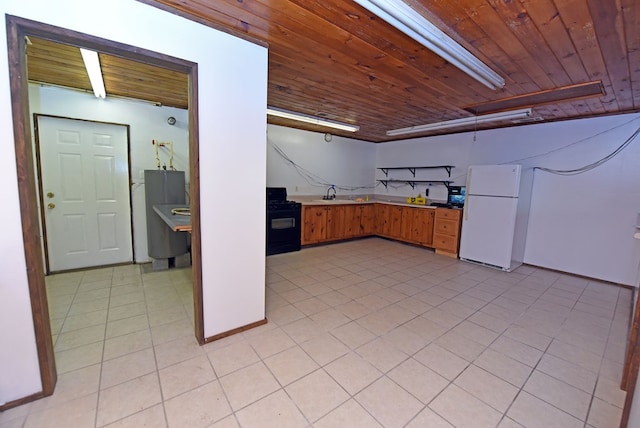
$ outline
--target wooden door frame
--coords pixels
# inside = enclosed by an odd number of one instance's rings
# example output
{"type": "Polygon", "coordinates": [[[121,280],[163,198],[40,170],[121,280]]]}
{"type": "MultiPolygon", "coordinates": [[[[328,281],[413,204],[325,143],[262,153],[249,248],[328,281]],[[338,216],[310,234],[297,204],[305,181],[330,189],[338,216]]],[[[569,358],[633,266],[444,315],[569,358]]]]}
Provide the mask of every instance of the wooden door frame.
{"type": "MultiPolygon", "coordinates": [[[[124,127],[126,131],[127,171],[128,171],[127,182],[128,184],[132,182],[131,153],[130,126],[125,124],[69,117],[40,113],[33,113],[33,127],[35,134],[35,149],[36,167],[35,174],[37,177],[38,193],[40,205],[40,224],[44,239],[43,246],[45,264],[44,269],[46,274],[51,274],[48,246],[47,231],[45,217],[45,201],[43,189],[42,172],[42,161],[38,120],[40,117],[56,119],[80,121],[86,123],[92,123],[124,127]]],[[[127,190],[129,214],[129,221],[131,230],[130,239],[130,246],[133,264],[135,261],[135,244],[133,224],[133,200],[131,192],[131,187],[129,184],[127,190]]]]}
{"type": "Polygon", "coordinates": [[[187,74],[189,78],[189,131],[190,197],[192,232],[191,242],[195,337],[201,345],[205,343],[203,317],[200,224],[199,143],[198,106],[198,64],[192,62],[128,45],[7,14],[6,19],[11,101],[20,207],[28,283],[43,392],[3,405],[1,410],[21,404],[53,393],[57,379],[45,284],[41,242],[39,234],[39,223],[29,111],[28,80],[26,61],[26,37],[31,36],[82,47],[187,74]]]}

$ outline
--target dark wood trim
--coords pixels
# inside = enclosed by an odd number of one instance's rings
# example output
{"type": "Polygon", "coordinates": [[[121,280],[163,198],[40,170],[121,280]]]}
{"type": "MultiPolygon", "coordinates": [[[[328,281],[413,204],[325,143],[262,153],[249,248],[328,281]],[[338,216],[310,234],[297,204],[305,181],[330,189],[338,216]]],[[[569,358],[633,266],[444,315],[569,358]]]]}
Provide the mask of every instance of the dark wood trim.
{"type": "Polygon", "coordinates": [[[28,89],[25,51],[26,53],[25,29],[15,17],[7,16],[6,21],[12,110],[18,186],[26,266],[28,282],[42,387],[42,395],[47,396],[53,394],[57,378],[43,267],[41,243],[39,232],[39,221],[29,118],[28,89]]]}
{"type": "MultiPolygon", "coordinates": [[[[462,126],[460,130],[437,130],[414,134],[411,138],[431,137],[443,135],[451,135],[460,134],[498,129],[514,128],[520,126],[533,126],[537,124],[545,124],[586,119],[609,117],[628,114],[635,114],[640,112],[640,109],[633,108],[628,110],[605,113],[556,118],[555,119],[545,118],[542,122],[536,119],[537,115],[535,107],[533,110],[533,118],[524,119],[517,123],[512,123],[506,122],[503,124],[478,124],[475,130],[473,125],[468,125],[462,126]]],[[[400,136],[382,140],[363,140],[379,144],[392,143],[395,141],[406,139],[406,136],[400,136]]],[[[296,129],[304,129],[299,126],[296,129]]]]}
{"type": "Polygon", "coordinates": [[[200,196],[199,127],[191,124],[198,124],[199,107],[198,98],[198,67],[195,63],[189,74],[189,112],[188,110],[190,128],[189,133],[189,139],[190,147],[189,151],[190,165],[190,194],[191,222],[192,227],[191,238],[192,272],[193,297],[195,325],[195,335],[199,344],[205,344],[203,304],[202,268],[201,245],[200,196]]]}
{"type": "MultiPolygon", "coordinates": [[[[636,308],[635,312],[631,321],[631,326],[629,335],[629,339],[627,345],[627,349],[622,378],[620,388],[625,391],[628,391],[628,387],[629,377],[633,355],[633,353],[637,345],[640,325],[640,310],[638,307],[639,306],[636,302],[636,308]]],[[[638,297],[640,298],[640,294],[638,297]]]]}
{"type": "Polygon", "coordinates": [[[110,55],[117,56],[147,64],[156,66],[179,72],[188,74],[195,63],[187,60],[121,43],[59,27],[54,26],[23,18],[7,15],[13,20],[22,28],[25,28],[25,36],[31,36],[66,44],[83,47],[98,52],[103,52],[110,55]]]}
{"type": "Polygon", "coordinates": [[[476,115],[508,110],[516,108],[541,106],[552,104],[559,102],[574,101],[586,99],[593,97],[600,97],[606,94],[601,81],[595,81],[577,84],[567,86],[499,99],[490,102],[477,104],[464,107],[465,110],[476,115]]]}
{"type": "Polygon", "coordinates": [[[127,123],[126,128],[127,147],[128,177],[128,191],[130,216],[129,221],[130,221],[131,241],[131,263],[135,264],[136,260],[136,243],[134,230],[133,207],[133,173],[131,155],[131,130],[129,125],[127,123]]]}
{"type": "Polygon", "coordinates": [[[626,391],[626,396],[620,423],[620,428],[626,428],[628,425],[630,413],[634,398],[640,366],[640,293],[637,294],[635,309],[627,353],[625,364],[621,389],[626,391]]]}
{"type": "Polygon", "coordinates": [[[73,31],[14,16],[6,15],[11,97],[18,183],[25,255],[37,350],[43,388],[43,392],[16,401],[16,405],[52,394],[57,380],[44,276],[41,241],[39,235],[39,223],[29,115],[28,88],[25,51],[25,36],[32,36],[83,47],[187,74],[190,78],[189,126],[190,153],[196,157],[190,166],[190,202],[196,208],[191,210],[194,223],[192,247],[192,267],[194,286],[194,306],[200,308],[194,319],[195,332],[199,342],[204,343],[202,306],[202,289],[199,202],[198,122],[197,73],[197,63],[73,31]]]}
{"type": "Polygon", "coordinates": [[[0,413],[10,409],[36,400],[45,397],[44,393],[41,392],[34,394],[0,405],[0,413]]]}
{"type": "Polygon", "coordinates": [[[93,266],[84,268],[77,268],[65,270],[57,271],[56,270],[55,274],[59,274],[77,272],[84,272],[88,271],[101,269],[108,268],[123,266],[129,266],[134,264],[136,263],[128,262],[123,262],[121,263],[117,263],[97,266],[93,266]]]}
{"type": "Polygon", "coordinates": [[[40,147],[39,134],[39,126],[36,113],[33,116],[33,127],[35,135],[35,148],[36,168],[35,173],[38,177],[37,183],[38,187],[38,195],[40,203],[40,220],[42,227],[42,234],[43,240],[42,242],[45,274],[50,273],[49,264],[49,253],[47,236],[47,232],[44,219],[45,215],[43,189],[40,171],[41,171],[41,157],[39,147],[40,147]]]}
{"type": "Polygon", "coordinates": [[[209,337],[205,338],[204,343],[208,343],[236,334],[255,328],[259,326],[267,324],[268,322],[267,318],[263,318],[265,319],[240,327],[209,337]]]}

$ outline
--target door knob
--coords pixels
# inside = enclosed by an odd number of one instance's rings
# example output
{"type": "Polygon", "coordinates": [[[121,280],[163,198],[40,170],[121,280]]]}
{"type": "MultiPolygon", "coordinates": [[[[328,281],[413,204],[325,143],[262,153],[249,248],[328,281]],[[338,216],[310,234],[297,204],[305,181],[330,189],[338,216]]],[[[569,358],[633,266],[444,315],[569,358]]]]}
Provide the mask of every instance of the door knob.
{"type": "Polygon", "coordinates": [[[51,209],[55,208],[55,204],[53,203],[49,203],[47,207],[50,209],[51,209]]]}
{"type": "Polygon", "coordinates": [[[45,195],[49,198],[53,198],[55,196],[53,192],[49,192],[45,195]]]}

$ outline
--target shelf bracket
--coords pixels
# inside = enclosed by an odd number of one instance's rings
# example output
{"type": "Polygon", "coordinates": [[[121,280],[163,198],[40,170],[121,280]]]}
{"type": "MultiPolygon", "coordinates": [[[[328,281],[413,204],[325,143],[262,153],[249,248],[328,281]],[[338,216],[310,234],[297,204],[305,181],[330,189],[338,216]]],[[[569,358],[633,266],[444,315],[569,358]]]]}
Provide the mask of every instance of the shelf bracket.
{"type": "Polygon", "coordinates": [[[388,181],[386,180],[378,180],[380,183],[384,185],[385,189],[388,189],[388,181]]]}
{"type": "MultiPolygon", "coordinates": [[[[443,166],[443,167],[447,172],[450,179],[451,176],[452,166],[443,166]]],[[[415,178],[415,175],[414,176],[415,178]]]]}
{"type": "MultiPolygon", "coordinates": [[[[380,168],[383,173],[384,173],[387,178],[388,176],[388,171],[390,171],[386,168],[380,168]]],[[[385,185],[386,187],[386,184],[385,185]]]]}
{"type": "Polygon", "coordinates": [[[407,169],[411,172],[414,178],[415,178],[416,174],[416,168],[414,168],[408,167],[407,169]]]}
{"type": "Polygon", "coordinates": [[[413,190],[414,188],[415,190],[415,185],[416,183],[412,181],[406,181],[408,185],[409,184],[413,190]]]}

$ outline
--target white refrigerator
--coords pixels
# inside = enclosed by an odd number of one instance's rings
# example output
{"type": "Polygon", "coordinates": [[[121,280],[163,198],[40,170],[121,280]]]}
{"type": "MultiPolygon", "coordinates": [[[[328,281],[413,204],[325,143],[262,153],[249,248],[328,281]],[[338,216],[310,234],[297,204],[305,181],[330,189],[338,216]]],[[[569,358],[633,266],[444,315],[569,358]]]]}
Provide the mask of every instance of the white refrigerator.
{"type": "Polygon", "coordinates": [[[469,167],[467,177],[466,199],[464,206],[459,256],[461,260],[477,263],[509,272],[523,264],[533,178],[533,169],[523,170],[521,165],[479,165],[469,167]]]}

